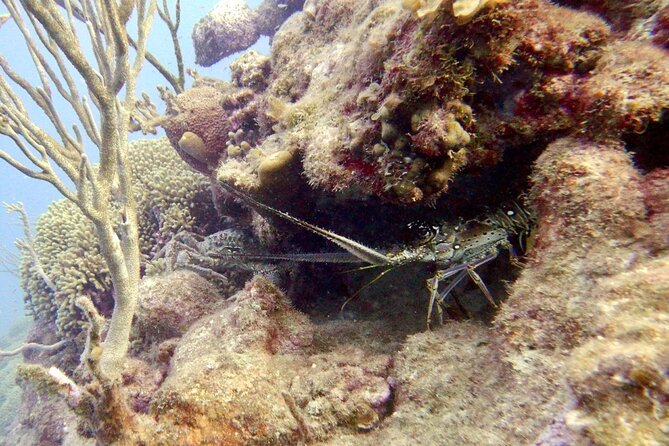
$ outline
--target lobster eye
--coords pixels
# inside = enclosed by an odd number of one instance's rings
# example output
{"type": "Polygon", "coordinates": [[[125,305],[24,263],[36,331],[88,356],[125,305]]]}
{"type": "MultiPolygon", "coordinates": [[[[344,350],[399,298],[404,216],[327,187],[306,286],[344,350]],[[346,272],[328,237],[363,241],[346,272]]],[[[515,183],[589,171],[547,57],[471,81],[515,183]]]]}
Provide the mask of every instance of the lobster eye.
{"type": "Polygon", "coordinates": [[[514,216],[515,214],[516,213],[512,210],[509,210],[505,213],[509,216],[514,216]]]}
{"type": "Polygon", "coordinates": [[[459,249],[462,247],[458,244],[457,244],[452,247],[455,249],[459,249]]]}

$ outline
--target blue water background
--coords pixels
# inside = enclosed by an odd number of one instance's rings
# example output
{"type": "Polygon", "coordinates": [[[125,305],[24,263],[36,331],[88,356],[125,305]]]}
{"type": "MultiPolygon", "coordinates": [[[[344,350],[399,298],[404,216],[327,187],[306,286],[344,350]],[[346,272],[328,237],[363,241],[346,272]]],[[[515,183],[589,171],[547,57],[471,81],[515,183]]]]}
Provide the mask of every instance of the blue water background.
{"type": "MultiPolygon", "coordinates": [[[[45,211],[49,203],[62,198],[50,184],[32,179],[22,174],[0,160],[0,202],[14,203],[19,201],[24,203],[33,224],[33,229],[38,216],[45,211]]],[[[183,0],[182,5],[182,14],[179,34],[186,68],[196,68],[201,75],[223,79],[230,79],[229,64],[235,56],[223,60],[209,68],[197,67],[194,63],[195,58],[191,37],[193,27],[198,20],[214,7],[218,0],[199,0],[195,1],[183,0]]],[[[19,31],[11,19],[0,28],[0,52],[8,60],[16,71],[37,85],[39,80],[19,31]]],[[[24,315],[23,297],[18,278],[6,272],[0,272],[0,336],[7,333],[12,324],[24,315]]],[[[148,46],[148,49],[172,71],[176,73],[176,65],[170,36],[164,24],[156,14],[148,46]]],[[[17,254],[13,241],[24,236],[17,214],[7,214],[3,206],[0,210],[0,256],[5,250],[17,254]]],[[[155,89],[156,85],[167,85],[167,81],[146,61],[138,85],[138,92],[145,91],[151,95],[155,104],[162,110],[162,104],[155,89]]],[[[46,129],[50,129],[49,122],[39,109],[26,98],[23,103],[31,113],[32,120],[46,129]]],[[[68,125],[78,122],[75,114],[67,106],[59,107],[60,117],[68,125]]],[[[23,160],[8,138],[0,136],[0,148],[16,155],[23,160]]],[[[253,48],[265,54],[269,53],[268,38],[262,38],[253,48]]],[[[80,22],[78,33],[82,41],[88,33],[80,22]]],[[[89,156],[94,160],[97,156],[91,143],[87,144],[89,156]]],[[[248,0],[248,5],[254,9],[262,0],[248,0]]],[[[170,11],[174,11],[175,0],[169,0],[170,11]]],[[[139,133],[134,133],[129,137],[134,138],[146,137],[139,133]]],[[[4,6],[0,6],[0,14],[6,13],[4,6]]],[[[84,94],[85,90],[82,86],[79,91],[84,94]]],[[[192,81],[188,77],[187,86],[192,81]]],[[[48,132],[55,135],[55,131],[48,132]]],[[[161,131],[158,136],[163,136],[161,131]]]]}

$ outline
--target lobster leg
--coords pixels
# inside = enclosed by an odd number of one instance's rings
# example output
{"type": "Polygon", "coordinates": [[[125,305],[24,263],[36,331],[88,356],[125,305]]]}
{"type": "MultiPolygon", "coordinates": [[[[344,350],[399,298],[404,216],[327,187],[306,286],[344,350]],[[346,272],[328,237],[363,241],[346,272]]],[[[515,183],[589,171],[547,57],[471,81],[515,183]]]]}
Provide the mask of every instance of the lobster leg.
{"type": "Polygon", "coordinates": [[[466,270],[465,270],[468,274],[474,283],[477,285],[488,301],[494,308],[497,308],[497,305],[494,300],[490,292],[485,284],[479,275],[475,272],[474,267],[468,266],[466,270]]]}
{"type": "Polygon", "coordinates": [[[458,264],[448,269],[437,271],[433,277],[427,281],[427,287],[430,294],[427,317],[427,325],[430,329],[430,323],[436,302],[440,320],[441,318],[441,305],[454,288],[468,276],[472,279],[473,282],[477,285],[488,301],[493,307],[497,308],[497,305],[487,287],[481,278],[475,271],[475,269],[497,257],[497,253],[493,253],[478,261],[466,264],[458,264]],[[455,276],[444,290],[440,294],[438,291],[439,282],[452,276],[455,276]]]}
{"type": "Polygon", "coordinates": [[[495,252],[480,260],[479,261],[468,264],[466,270],[469,276],[476,285],[477,285],[488,301],[494,308],[497,308],[497,305],[487,287],[479,275],[475,271],[475,269],[488,262],[496,258],[499,253],[495,252]]]}
{"type": "MultiPolygon", "coordinates": [[[[430,296],[426,321],[428,329],[430,329],[431,323],[432,313],[434,310],[435,303],[440,303],[451,290],[460,282],[465,278],[467,274],[465,265],[457,265],[456,267],[448,270],[440,270],[435,273],[433,277],[427,280],[427,286],[430,296]],[[440,294],[438,291],[439,283],[443,280],[454,275],[454,273],[458,275],[453,279],[444,292],[440,294]]],[[[439,319],[442,320],[442,314],[441,307],[437,304],[437,311],[439,314],[439,319]]]]}

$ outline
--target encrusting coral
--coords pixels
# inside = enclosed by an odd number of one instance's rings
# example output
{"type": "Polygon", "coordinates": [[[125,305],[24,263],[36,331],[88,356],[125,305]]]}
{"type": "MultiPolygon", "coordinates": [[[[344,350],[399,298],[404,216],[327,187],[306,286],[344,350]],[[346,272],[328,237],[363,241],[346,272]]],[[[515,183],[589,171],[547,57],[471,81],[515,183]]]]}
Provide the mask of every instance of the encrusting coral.
{"type": "MultiPolygon", "coordinates": [[[[201,136],[208,150],[220,154],[214,163],[196,166],[248,190],[263,189],[257,175],[262,159],[288,147],[300,161],[303,175],[311,186],[336,191],[345,190],[407,204],[432,202],[454,184],[494,170],[505,159],[527,148],[569,133],[597,133],[600,137],[638,130],[659,118],[668,94],[662,87],[669,72],[662,52],[647,40],[617,43],[607,23],[597,16],[539,0],[522,0],[511,2],[405,2],[407,10],[395,2],[341,2],[320,0],[308,2],[304,10],[291,16],[273,37],[270,74],[246,101],[227,102],[232,105],[218,108],[212,91],[193,89],[191,102],[208,101],[211,105],[197,113],[221,129],[205,129],[218,135],[208,139],[198,122],[189,122],[187,105],[170,117],[165,127],[174,145],[185,131],[201,136]],[[428,17],[416,12],[433,7],[428,17]],[[454,9],[472,12],[458,16],[454,9]]],[[[247,53],[233,64],[237,86],[220,88],[235,97],[242,95],[251,80],[268,67],[247,53]]]]}

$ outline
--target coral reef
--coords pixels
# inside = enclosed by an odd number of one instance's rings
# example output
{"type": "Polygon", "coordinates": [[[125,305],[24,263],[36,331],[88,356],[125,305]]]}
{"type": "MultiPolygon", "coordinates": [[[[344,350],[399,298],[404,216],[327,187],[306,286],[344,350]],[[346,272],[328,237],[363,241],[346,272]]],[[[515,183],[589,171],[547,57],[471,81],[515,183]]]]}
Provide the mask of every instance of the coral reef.
{"type": "Polygon", "coordinates": [[[566,5],[600,15],[605,18],[612,26],[616,32],[627,37],[637,38],[648,38],[659,11],[667,6],[666,0],[561,0],[557,2],[566,5]]]}
{"type": "Polygon", "coordinates": [[[250,88],[256,91],[261,91],[266,88],[271,68],[270,58],[253,50],[250,50],[242,54],[242,55],[230,64],[232,81],[239,87],[250,88]]]}
{"type": "MultiPolygon", "coordinates": [[[[406,439],[423,444],[662,444],[665,439],[667,346],[662,325],[667,313],[660,299],[667,294],[665,281],[649,279],[666,275],[666,168],[663,141],[669,69],[665,52],[653,43],[652,34],[637,35],[614,19],[610,24],[586,7],[579,11],[539,0],[498,3],[494,9],[477,10],[470,21],[456,19],[446,2],[412,2],[408,11],[391,2],[310,2],[278,31],[273,42],[271,79],[264,91],[266,110],[257,120],[262,130],[251,160],[241,152],[219,162],[217,178],[251,190],[260,190],[258,152],[271,160],[290,147],[292,157],[301,157],[303,174],[313,187],[372,195],[404,203],[432,202],[441,195],[445,206],[458,202],[449,189],[464,193],[470,204],[487,200],[465,189],[483,177],[491,186],[479,188],[493,196],[504,183],[503,168],[522,176],[532,172],[529,198],[539,215],[530,257],[489,330],[476,323],[451,322],[440,332],[409,336],[393,360],[393,412],[365,437],[349,432],[318,437],[326,444],[406,444],[406,439]],[[636,152],[637,168],[625,148],[636,152]],[[532,169],[528,165],[542,152],[532,169]]],[[[636,16],[639,23],[659,20],[653,8],[636,16]]],[[[528,183],[513,183],[516,195],[528,183]]]]}
{"type": "MultiPolygon", "coordinates": [[[[308,2],[304,10],[291,16],[273,37],[269,83],[255,89],[253,98],[231,110],[215,106],[222,98],[205,91],[186,93],[209,103],[205,110],[185,107],[164,126],[174,146],[186,130],[202,137],[208,152],[220,154],[214,163],[190,163],[206,173],[216,168],[216,177],[249,190],[263,190],[258,175],[262,160],[288,147],[301,162],[302,174],[312,187],[377,196],[388,201],[406,203],[432,203],[450,188],[495,170],[504,159],[521,154],[525,147],[539,145],[568,133],[588,133],[599,138],[643,130],[646,125],[659,121],[668,97],[666,56],[648,40],[616,42],[608,24],[594,14],[535,0],[508,2],[474,2],[474,16],[455,17],[450,2],[408,2],[405,9],[395,2],[343,2],[325,0],[308,2]]],[[[249,84],[238,71],[245,66],[251,79],[261,70],[248,61],[258,57],[245,55],[232,64],[238,88],[230,95],[242,95],[249,84]]]]}
{"type": "Polygon", "coordinates": [[[153,277],[147,277],[140,285],[140,299],[134,326],[136,333],[134,337],[143,342],[158,342],[173,338],[182,336],[193,323],[205,315],[209,314],[224,301],[217,288],[196,273],[183,270],[179,270],[172,273],[153,277]]]}
{"type": "MultiPolygon", "coordinates": [[[[658,246],[658,237],[663,240],[663,231],[652,227],[645,211],[650,194],[643,194],[644,179],[618,141],[594,143],[583,139],[565,138],[552,143],[536,162],[531,195],[540,216],[532,254],[490,329],[477,322],[449,322],[441,330],[409,336],[396,354],[392,375],[396,380],[394,411],[379,428],[365,436],[345,435],[324,443],[335,445],[407,444],[408,439],[415,444],[476,445],[535,444],[653,445],[666,443],[666,398],[669,343],[666,337],[669,245],[658,246]]],[[[657,184],[653,196],[666,195],[666,186],[657,184]]]]}
{"type": "MultiPolygon", "coordinates": [[[[386,247],[414,246],[435,234],[427,220],[428,233],[403,239],[398,228],[415,217],[445,217],[454,230],[481,208],[519,197],[536,213],[536,227],[503,246],[525,248],[525,257],[509,260],[503,255],[476,269],[500,304],[496,310],[487,305],[476,285],[462,283],[454,288],[445,326],[425,333],[426,280],[435,272],[424,265],[357,276],[337,274],[334,266],[307,265],[255,275],[237,292],[250,273],[237,275],[222,259],[219,265],[229,288],[183,269],[144,277],[129,359],[123,374],[122,396],[130,409],[135,444],[506,445],[660,445],[668,443],[669,309],[669,164],[666,111],[669,107],[669,60],[662,40],[664,4],[650,1],[448,1],[310,0],[275,32],[270,59],[249,51],[232,64],[232,82],[198,78],[191,89],[169,98],[164,128],[172,146],[195,169],[257,195],[317,224],[375,247],[387,235],[386,247]]],[[[139,209],[153,209],[142,219],[144,253],[157,253],[176,228],[202,226],[192,185],[204,193],[205,180],[175,165],[143,181],[139,209]],[[154,185],[170,179],[174,195],[154,185]]],[[[248,215],[233,199],[216,203],[228,214],[201,234],[248,225],[270,253],[329,250],[283,223],[248,215]]],[[[74,275],[68,249],[95,255],[86,232],[56,231],[56,225],[40,223],[46,236],[38,234],[39,243],[54,250],[47,271],[77,282],[78,290],[94,296],[103,312],[110,295],[103,279],[74,275]]],[[[23,438],[46,438],[59,422],[72,426],[49,401],[50,413],[35,413],[33,433],[24,424],[23,438]]],[[[72,321],[51,294],[33,284],[32,301],[48,321],[72,321]]],[[[220,23],[258,27],[251,10],[241,8],[237,22],[222,8],[220,23]]],[[[35,388],[25,383],[24,405],[36,402],[35,388]]],[[[132,161],[141,167],[162,164],[146,155],[132,161]]],[[[43,338],[57,338],[63,334],[42,323],[43,338]]],[[[224,42],[202,41],[218,55],[224,42]]],[[[221,246],[233,255],[241,246],[231,242],[221,246]]],[[[229,48],[245,46],[230,33],[229,48]]],[[[93,259],[89,270],[104,273],[93,259]]]]}
{"type": "Polygon", "coordinates": [[[651,258],[643,240],[663,237],[648,226],[644,196],[641,189],[642,178],[619,142],[593,143],[572,139],[564,139],[551,144],[539,158],[534,176],[534,199],[541,213],[533,259],[514,286],[509,300],[496,321],[506,340],[508,354],[521,357],[540,358],[553,366],[560,363],[568,380],[570,403],[564,417],[565,424],[576,438],[586,439],[594,444],[660,444],[666,440],[666,414],[658,410],[665,395],[659,388],[666,386],[667,348],[666,338],[661,340],[667,315],[666,300],[666,244],[657,258],[651,258]],[[608,182],[602,178],[617,178],[608,182]]]}
{"type": "Polygon", "coordinates": [[[230,158],[234,160],[237,156],[252,154],[252,150],[261,136],[257,118],[262,101],[253,89],[242,85],[244,83],[257,87],[261,84],[254,83],[260,69],[261,73],[263,68],[252,61],[238,65],[235,71],[238,84],[204,78],[196,80],[193,87],[178,95],[167,97],[167,116],[162,124],[168,138],[179,154],[192,168],[204,173],[209,173],[216,168],[220,159],[230,158]]]}
{"type": "MultiPolygon", "coordinates": [[[[54,202],[38,221],[36,229],[35,249],[46,274],[55,285],[55,290],[51,290],[33,268],[28,258],[24,259],[21,269],[22,286],[26,293],[26,306],[39,325],[53,325],[52,329],[69,339],[80,336],[84,320],[75,305],[76,298],[81,295],[88,295],[104,315],[110,313],[113,301],[111,283],[99,249],[94,228],[74,204],[66,200],[54,202]]],[[[211,220],[210,197],[207,180],[199,174],[188,171],[166,141],[162,140],[142,140],[131,143],[129,157],[132,164],[135,183],[134,195],[138,203],[141,251],[147,261],[179,230],[203,227],[211,220]]]]}
{"type": "Polygon", "coordinates": [[[258,276],[237,296],[234,304],[203,318],[180,339],[172,357],[170,374],[152,399],[150,414],[165,424],[159,441],[171,444],[294,444],[300,441],[327,438],[336,429],[352,431],[371,428],[388,412],[393,392],[386,380],[391,363],[387,355],[367,355],[354,347],[310,356],[306,354],[312,348],[315,326],[301,313],[291,308],[285,296],[265,279],[258,276]],[[221,339],[214,346],[211,339],[221,339]]]}
{"type": "Polygon", "coordinates": [[[197,23],[193,31],[193,39],[196,55],[196,63],[205,66],[209,66],[230,55],[248,48],[254,44],[260,36],[273,36],[277,28],[292,14],[302,8],[304,0],[289,0],[280,2],[276,0],[266,0],[254,10],[248,7],[245,0],[222,0],[204,17],[197,23]]]}

